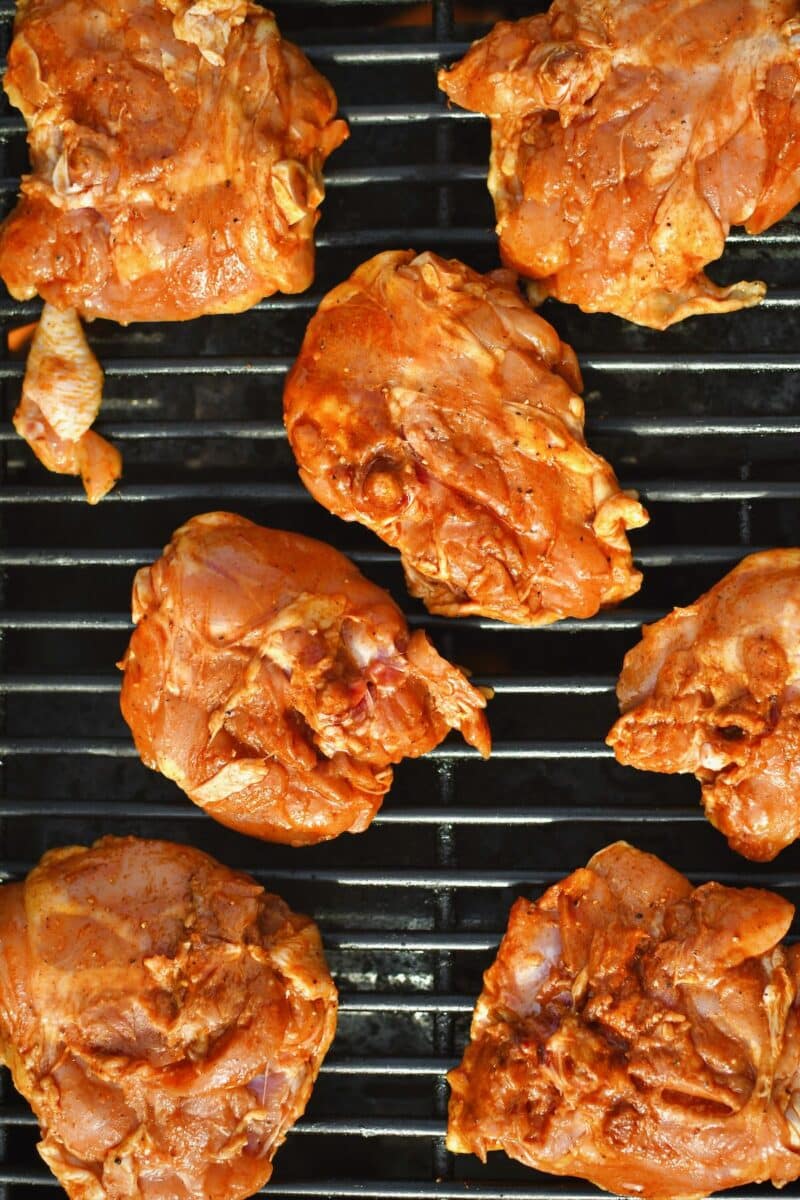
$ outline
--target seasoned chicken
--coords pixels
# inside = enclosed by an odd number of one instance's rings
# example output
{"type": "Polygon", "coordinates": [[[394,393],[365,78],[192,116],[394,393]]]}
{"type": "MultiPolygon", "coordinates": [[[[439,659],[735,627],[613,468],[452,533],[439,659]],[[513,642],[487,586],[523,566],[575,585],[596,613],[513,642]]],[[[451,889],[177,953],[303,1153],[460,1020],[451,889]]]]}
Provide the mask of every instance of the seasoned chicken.
{"type": "Polygon", "coordinates": [[[771,892],[709,884],[696,888],[663,861],[618,842],[549,890],[535,903],[517,899],[495,962],[486,973],[463,1063],[448,1075],[451,1089],[447,1144],[450,1151],[480,1155],[499,1149],[527,1165],[553,1174],[579,1176],[620,1195],[654,1198],[695,1198],[722,1189],[768,1179],[780,1186],[800,1176],[800,1035],[798,1024],[799,949],[778,944],[792,923],[793,905],[771,892]]]}
{"type": "Polygon", "coordinates": [[[334,92],[296,47],[281,38],[272,13],[244,0],[20,0],[3,86],[28,124],[33,171],[23,179],[21,200],[0,231],[0,274],[14,297],[27,300],[37,293],[59,308],[75,308],[83,317],[106,317],[121,323],[184,319],[210,313],[242,311],[274,291],[297,292],[307,288],[313,277],[313,232],[323,194],[323,161],[348,135],[345,123],[335,120],[334,92]]]}
{"type": "Polygon", "coordinates": [[[121,455],[113,446],[90,429],[101,404],[103,374],[87,343],[77,315],[72,309],[62,311],[46,303],[33,337],[26,367],[21,400],[13,419],[16,431],[24,438],[47,469],[57,473],[81,476],[89,503],[95,504],[112,488],[122,471],[121,455]]]}
{"type": "Polygon", "coordinates": [[[607,738],[620,762],[643,769],[668,773],[694,773],[702,785],[702,797],[707,816],[740,854],[757,861],[770,860],[800,834],[800,549],[769,551],[749,556],[695,603],[643,628],[643,639],[626,655],[617,689],[622,714],[607,738]]]}
{"type": "MultiPolygon", "coordinates": [[[[0,230],[0,274],[14,298],[29,299],[38,293],[55,308],[121,322],[179,320],[211,313],[242,311],[277,290],[297,293],[311,284],[314,265],[313,233],[323,195],[322,168],[326,157],[348,136],[345,122],[335,119],[336,99],[331,88],[295,46],[282,40],[271,12],[241,0],[20,0],[3,86],[27,122],[33,173],[23,178],[21,199],[0,230]]],[[[109,456],[91,437],[80,453],[52,436],[30,404],[24,402],[17,428],[49,469],[109,477],[120,464],[94,463],[109,456]]],[[[55,384],[50,406],[64,408],[55,384]]]]}
{"type": "Polygon", "coordinates": [[[41,1123],[40,1153],[73,1200],[235,1200],[255,1193],[271,1177],[273,1156],[304,1109],[335,1030],[337,1000],[315,925],[244,875],[233,872],[193,848],[133,838],[104,838],[90,849],[74,846],[49,852],[25,881],[0,887],[0,1055],[41,1123]]]}
{"type": "Polygon", "coordinates": [[[693,314],[733,311],[760,302],[766,285],[747,281],[719,288],[704,275],[705,266],[721,256],[731,225],[743,225],[753,235],[769,228],[800,201],[800,6],[791,0],[555,0],[548,13],[499,24],[451,70],[439,72],[440,87],[460,106],[491,117],[492,139],[489,185],[495,204],[503,261],[533,279],[531,299],[553,295],[588,312],[605,311],[660,330],[693,314]]]}
{"type": "Polygon", "coordinates": [[[581,375],[573,351],[560,341],[553,328],[524,304],[508,271],[482,276],[460,263],[409,251],[382,253],[359,267],[350,279],[327,295],[310,324],[285,390],[285,421],[302,479],[316,499],[345,520],[359,520],[400,551],[409,590],[433,612],[449,616],[479,614],[519,624],[545,624],[566,616],[586,617],[635,593],[642,576],[633,566],[626,530],[646,524],[647,514],[631,493],[622,492],[610,466],[585,446],[581,375]]]}
{"type": "Polygon", "coordinates": [[[230,513],[197,516],[177,531],[160,560],[137,573],[133,593],[134,633],[122,664],[125,674],[120,704],[144,763],[177,782],[190,798],[218,820],[251,836],[297,845],[319,842],[345,832],[361,832],[369,825],[392,781],[391,764],[428,752],[454,727],[486,757],[491,749],[483,696],[458,669],[440,657],[421,630],[410,634],[400,611],[385,592],[366,580],[345,557],[327,545],[296,534],[265,529],[230,513]]]}

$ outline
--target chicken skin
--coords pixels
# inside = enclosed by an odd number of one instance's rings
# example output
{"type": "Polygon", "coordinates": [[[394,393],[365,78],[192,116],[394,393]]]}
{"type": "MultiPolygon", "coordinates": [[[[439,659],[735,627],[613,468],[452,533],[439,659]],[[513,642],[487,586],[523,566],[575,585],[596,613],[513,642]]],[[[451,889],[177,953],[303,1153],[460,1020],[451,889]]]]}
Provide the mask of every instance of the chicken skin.
{"type": "Polygon", "coordinates": [[[528,1166],[554,1174],[580,1176],[609,1191],[659,1200],[702,1197],[719,1189],[768,1180],[780,1186],[800,1176],[800,1030],[798,1026],[799,949],[780,945],[795,911],[788,901],[764,890],[727,888],[712,882],[696,888],[663,861],[618,842],[549,890],[535,903],[517,899],[495,962],[486,973],[463,1063],[448,1076],[451,1087],[447,1145],[452,1152],[478,1154],[500,1149],[528,1166]]]}
{"type": "Polygon", "coordinates": [[[632,494],[622,492],[610,466],[585,445],[581,374],[573,351],[522,301],[510,271],[480,275],[458,262],[410,251],[382,253],[359,267],[350,279],[329,293],[312,320],[285,388],[285,421],[303,481],[317,500],[343,519],[359,521],[400,551],[409,591],[435,613],[451,616],[479,614],[513,623],[539,626],[564,617],[586,617],[637,592],[642,578],[633,565],[626,530],[646,524],[647,515],[632,494]]]}
{"type": "Polygon", "coordinates": [[[483,696],[458,669],[441,658],[421,630],[410,634],[400,611],[385,592],[366,580],[345,557],[326,545],[300,535],[265,529],[230,513],[211,513],[193,519],[176,532],[160,560],[137,573],[133,593],[133,618],[137,627],[121,665],[125,672],[120,703],[143,761],[173,780],[216,820],[252,836],[299,846],[366,829],[393,781],[391,764],[427,753],[454,727],[486,757],[491,747],[483,696]]]}
{"type": "Polygon", "coordinates": [[[749,556],[693,605],[679,609],[643,630],[643,639],[626,655],[616,691],[622,713],[606,739],[621,763],[664,773],[694,773],[702,785],[702,798],[708,818],[736,851],[755,861],[769,861],[800,835],[800,553],[798,549],[769,551],[749,556]]]}
{"type": "Polygon", "coordinates": [[[721,256],[731,225],[743,225],[751,235],[765,231],[800,201],[800,9],[794,0],[558,0],[547,13],[499,24],[451,70],[439,72],[439,85],[456,104],[491,117],[492,139],[489,185],[495,204],[502,257],[505,263],[534,280],[529,292],[534,302],[551,295],[589,312],[608,312],[660,330],[693,314],[729,312],[758,303],[766,292],[763,282],[741,282],[721,288],[706,278],[704,267],[721,256]]]}
{"type": "MultiPolygon", "coordinates": [[[[323,193],[322,168],[326,157],[348,136],[345,122],[334,119],[337,101],[331,88],[295,46],[281,39],[272,13],[244,0],[20,0],[3,86],[28,123],[32,173],[23,178],[19,203],[0,229],[0,274],[14,298],[28,300],[38,293],[74,326],[78,316],[119,321],[169,321],[243,310],[276,291],[300,292],[312,282],[314,266],[314,230],[323,193]]],[[[78,450],[75,438],[60,441],[27,401],[16,426],[49,469],[107,480],[120,467],[110,465],[107,445],[89,437],[78,450]]],[[[51,405],[65,411],[69,404],[54,378],[51,405]]],[[[96,499],[103,484],[91,484],[96,499]]]]}
{"type": "Polygon", "coordinates": [[[31,1104],[41,1127],[40,1153],[73,1200],[234,1200],[254,1194],[271,1176],[273,1156],[304,1109],[335,1030],[337,998],[315,925],[245,876],[229,870],[194,848],[132,838],[104,838],[89,849],[75,846],[48,852],[24,882],[0,887],[0,1057],[11,1068],[15,1084],[31,1104]]]}
{"type": "Polygon", "coordinates": [[[46,303],[34,334],[26,368],[21,400],[13,419],[15,430],[26,440],[45,467],[56,473],[81,476],[89,503],[95,504],[109,491],[121,474],[121,456],[113,446],[90,428],[99,410],[102,396],[103,373],[88,345],[75,310],[59,310],[46,303]]]}

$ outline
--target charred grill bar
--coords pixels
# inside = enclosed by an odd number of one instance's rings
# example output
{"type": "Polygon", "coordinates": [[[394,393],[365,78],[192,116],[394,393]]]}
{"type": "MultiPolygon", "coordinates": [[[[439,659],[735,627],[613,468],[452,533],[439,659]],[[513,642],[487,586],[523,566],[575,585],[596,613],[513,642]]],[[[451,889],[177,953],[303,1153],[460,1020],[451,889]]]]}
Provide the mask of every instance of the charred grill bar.
{"type": "MultiPolygon", "coordinates": [[[[579,355],[587,386],[587,438],[613,465],[624,485],[640,487],[652,524],[631,537],[646,583],[634,601],[590,620],[529,631],[477,619],[443,622],[409,601],[397,558],[360,527],[342,524],[313,503],[299,483],[282,425],[280,387],[321,294],[377,251],[398,246],[457,256],[481,271],[498,263],[486,182],[487,122],[445,105],[434,74],[487,28],[484,9],[438,0],[427,16],[405,2],[305,4],[284,0],[277,13],[282,29],[305,48],[334,84],[353,136],[331,160],[319,234],[318,276],[309,294],[270,299],[242,316],[208,318],[186,325],[91,326],[88,334],[106,372],[106,398],[98,428],[124,452],[126,475],[97,510],[87,509],[79,482],[46,475],[11,429],[23,363],[6,356],[0,364],[5,406],[0,431],[4,478],[0,494],[2,589],[0,872],[16,878],[49,847],[123,832],[188,841],[276,886],[294,908],[319,920],[342,995],[339,1033],[306,1115],[278,1157],[271,1194],[441,1200],[590,1196],[587,1184],[533,1175],[504,1160],[452,1159],[442,1148],[447,1092],[442,1073],[462,1051],[472,1005],[516,894],[536,895],[614,838],[625,837],[696,879],[762,885],[800,901],[800,848],[755,869],[732,854],[703,818],[695,780],[624,770],[602,743],[616,713],[613,685],[624,651],[637,639],[639,625],[695,598],[749,550],[800,541],[798,314],[800,310],[800,222],[795,214],[755,240],[736,230],[714,279],[764,278],[771,287],[765,304],[750,311],[689,322],[662,334],[548,303],[544,312],[579,355]],[[303,851],[259,844],[216,826],[166,781],[140,765],[118,711],[116,663],[128,642],[131,577],[190,515],[218,507],[330,541],[394,594],[415,625],[427,628],[443,653],[497,690],[489,712],[496,750],[487,764],[453,740],[422,761],[403,764],[379,817],[367,833],[303,851]]],[[[34,1119],[5,1078],[0,1099],[0,1199],[54,1195],[54,1182],[36,1154],[34,1119]]],[[[9,205],[27,161],[21,119],[6,109],[0,120],[0,194],[9,205]]],[[[31,320],[39,307],[1,299],[4,327],[31,320]]],[[[1,0],[3,39],[8,42],[14,5],[1,0]]]]}

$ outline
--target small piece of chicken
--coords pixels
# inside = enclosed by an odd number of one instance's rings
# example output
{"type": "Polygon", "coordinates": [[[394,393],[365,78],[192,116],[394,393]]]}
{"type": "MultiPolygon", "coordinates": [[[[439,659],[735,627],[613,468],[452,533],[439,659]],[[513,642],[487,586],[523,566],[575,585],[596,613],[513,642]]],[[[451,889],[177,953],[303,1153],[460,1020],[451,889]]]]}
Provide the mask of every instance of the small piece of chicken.
{"type": "Polygon", "coordinates": [[[241,0],[20,0],[3,87],[27,120],[33,172],[22,180],[22,197],[0,232],[0,274],[14,297],[27,300],[37,293],[60,308],[74,308],[84,317],[106,317],[121,323],[185,319],[211,313],[242,311],[275,291],[299,292],[313,279],[313,232],[323,194],[323,160],[347,137],[347,125],[335,119],[336,99],[330,86],[296,47],[281,38],[271,12],[241,0]]]}
{"type": "Polygon", "coordinates": [[[709,883],[697,888],[663,862],[622,842],[606,848],[535,902],[517,899],[495,962],[485,975],[462,1065],[448,1075],[451,1088],[447,1144],[451,1152],[480,1155],[499,1148],[528,1166],[558,1175],[576,1175],[617,1194],[660,1200],[703,1197],[717,1190],[769,1179],[778,1187],[800,1176],[800,1029],[797,1022],[800,949],[778,944],[790,927],[794,906],[773,893],[709,883]]]}
{"type": "Polygon", "coordinates": [[[134,633],[121,666],[125,671],[120,704],[144,763],[172,779],[216,820],[252,836],[295,845],[315,843],[345,832],[361,832],[370,824],[392,782],[391,764],[428,752],[454,727],[486,757],[491,747],[483,694],[469,684],[463,673],[440,657],[421,630],[410,635],[401,612],[385,592],[365,579],[343,555],[326,545],[297,534],[265,529],[233,514],[213,513],[196,517],[178,530],[159,561],[137,573],[133,594],[134,633]]]}
{"type": "Polygon", "coordinates": [[[95,504],[111,489],[121,474],[122,463],[119,451],[90,428],[99,410],[102,396],[103,373],[87,342],[75,310],[61,311],[46,303],[33,337],[27,361],[21,400],[13,419],[15,429],[28,443],[46,468],[57,473],[81,476],[89,503],[95,504]]]}
{"type": "Polygon", "coordinates": [[[317,500],[343,519],[360,521],[400,551],[408,587],[432,612],[450,616],[480,614],[509,622],[539,626],[567,616],[584,618],[637,592],[642,576],[633,567],[626,530],[646,524],[647,514],[631,493],[622,492],[610,466],[585,445],[581,376],[573,351],[521,299],[510,271],[480,275],[459,262],[403,251],[382,253],[360,266],[348,281],[328,293],[313,319],[285,388],[285,421],[303,481],[317,500]]]}
{"type": "Polygon", "coordinates": [[[621,763],[664,773],[694,773],[702,785],[702,797],[708,819],[726,836],[732,848],[751,860],[768,861],[800,834],[800,549],[767,551],[747,557],[698,601],[643,629],[643,640],[626,654],[617,689],[622,715],[606,738],[621,763]]]}
{"type": "Polygon", "coordinates": [[[194,848],[133,838],[104,838],[89,849],[75,846],[49,852],[24,882],[0,887],[0,1058],[11,1068],[15,1084],[30,1103],[41,1125],[40,1153],[73,1200],[234,1200],[254,1194],[270,1177],[274,1155],[305,1107],[336,1026],[337,998],[315,925],[244,875],[233,872],[194,848]]]}
{"type": "Polygon", "coordinates": [[[760,233],[788,213],[800,199],[800,6],[793,0],[555,0],[548,13],[499,24],[451,70],[439,72],[439,85],[458,105],[491,117],[492,139],[489,185],[495,204],[503,261],[536,281],[529,290],[534,301],[551,295],[589,312],[606,311],[660,330],[693,314],[731,311],[758,303],[766,292],[763,282],[740,282],[722,289],[704,275],[705,266],[721,256],[731,225],[744,225],[749,233],[760,233]]]}

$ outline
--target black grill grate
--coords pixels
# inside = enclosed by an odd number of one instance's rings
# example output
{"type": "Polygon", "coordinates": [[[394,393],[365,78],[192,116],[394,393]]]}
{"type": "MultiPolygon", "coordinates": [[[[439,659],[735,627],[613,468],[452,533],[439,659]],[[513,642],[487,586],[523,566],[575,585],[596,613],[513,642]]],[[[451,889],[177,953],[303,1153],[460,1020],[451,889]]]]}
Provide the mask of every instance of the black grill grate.
{"type": "MultiPolygon", "coordinates": [[[[531,632],[478,619],[449,622],[430,617],[408,601],[396,557],[359,527],[343,525],[314,505],[299,484],[281,423],[281,382],[320,295],[371,253],[396,245],[457,255],[481,270],[498,263],[485,175],[489,139],[485,121],[446,107],[435,86],[434,67],[457,57],[493,16],[485,8],[413,7],[401,2],[304,4],[283,0],[277,18],[333,81],[352,130],[351,140],[331,159],[315,286],[306,296],[272,298],[242,316],[206,319],[183,326],[94,326],[90,333],[108,376],[101,428],[125,453],[126,479],[95,511],[86,508],[79,483],[44,474],[9,426],[23,367],[18,360],[0,360],[3,391],[0,574],[2,589],[0,873],[17,878],[49,847],[121,831],[190,841],[247,870],[319,919],[342,994],[340,1031],[306,1116],[281,1151],[269,1190],[274,1195],[498,1200],[590,1196],[591,1187],[525,1172],[497,1155],[486,1165],[447,1156],[442,1144],[447,1094],[442,1074],[464,1045],[471,1007],[515,893],[535,893],[615,837],[626,837],[698,878],[763,883],[800,900],[800,850],[790,848],[772,866],[750,870],[701,819],[694,781],[645,775],[618,767],[601,741],[615,714],[613,683],[624,651],[636,638],[639,624],[692,599],[751,548],[798,543],[800,221],[796,213],[756,240],[734,233],[716,278],[765,277],[772,289],[761,308],[727,317],[700,318],[661,335],[549,303],[544,310],[579,353],[586,377],[589,436],[626,483],[640,487],[653,522],[633,537],[646,585],[632,604],[594,619],[531,632]],[[414,622],[430,629],[441,650],[497,690],[490,714],[497,748],[487,765],[455,739],[421,762],[403,764],[382,812],[368,833],[303,852],[259,844],[220,828],[136,759],[118,709],[115,663],[126,645],[131,576],[189,515],[225,505],[265,524],[297,529],[333,542],[394,593],[414,622]]],[[[53,1196],[53,1181],[35,1153],[36,1124],[4,1074],[0,1094],[0,1200],[53,1196]]],[[[10,205],[26,160],[20,119],[6,110],[0,117],[0,201],[10,205]]],[[[2,297],[0,319],[7,325],[33,317],[37,307],[2,297]]],[[[7,45],[13,4],[0,0],[0,30],[7,45]]]]}

